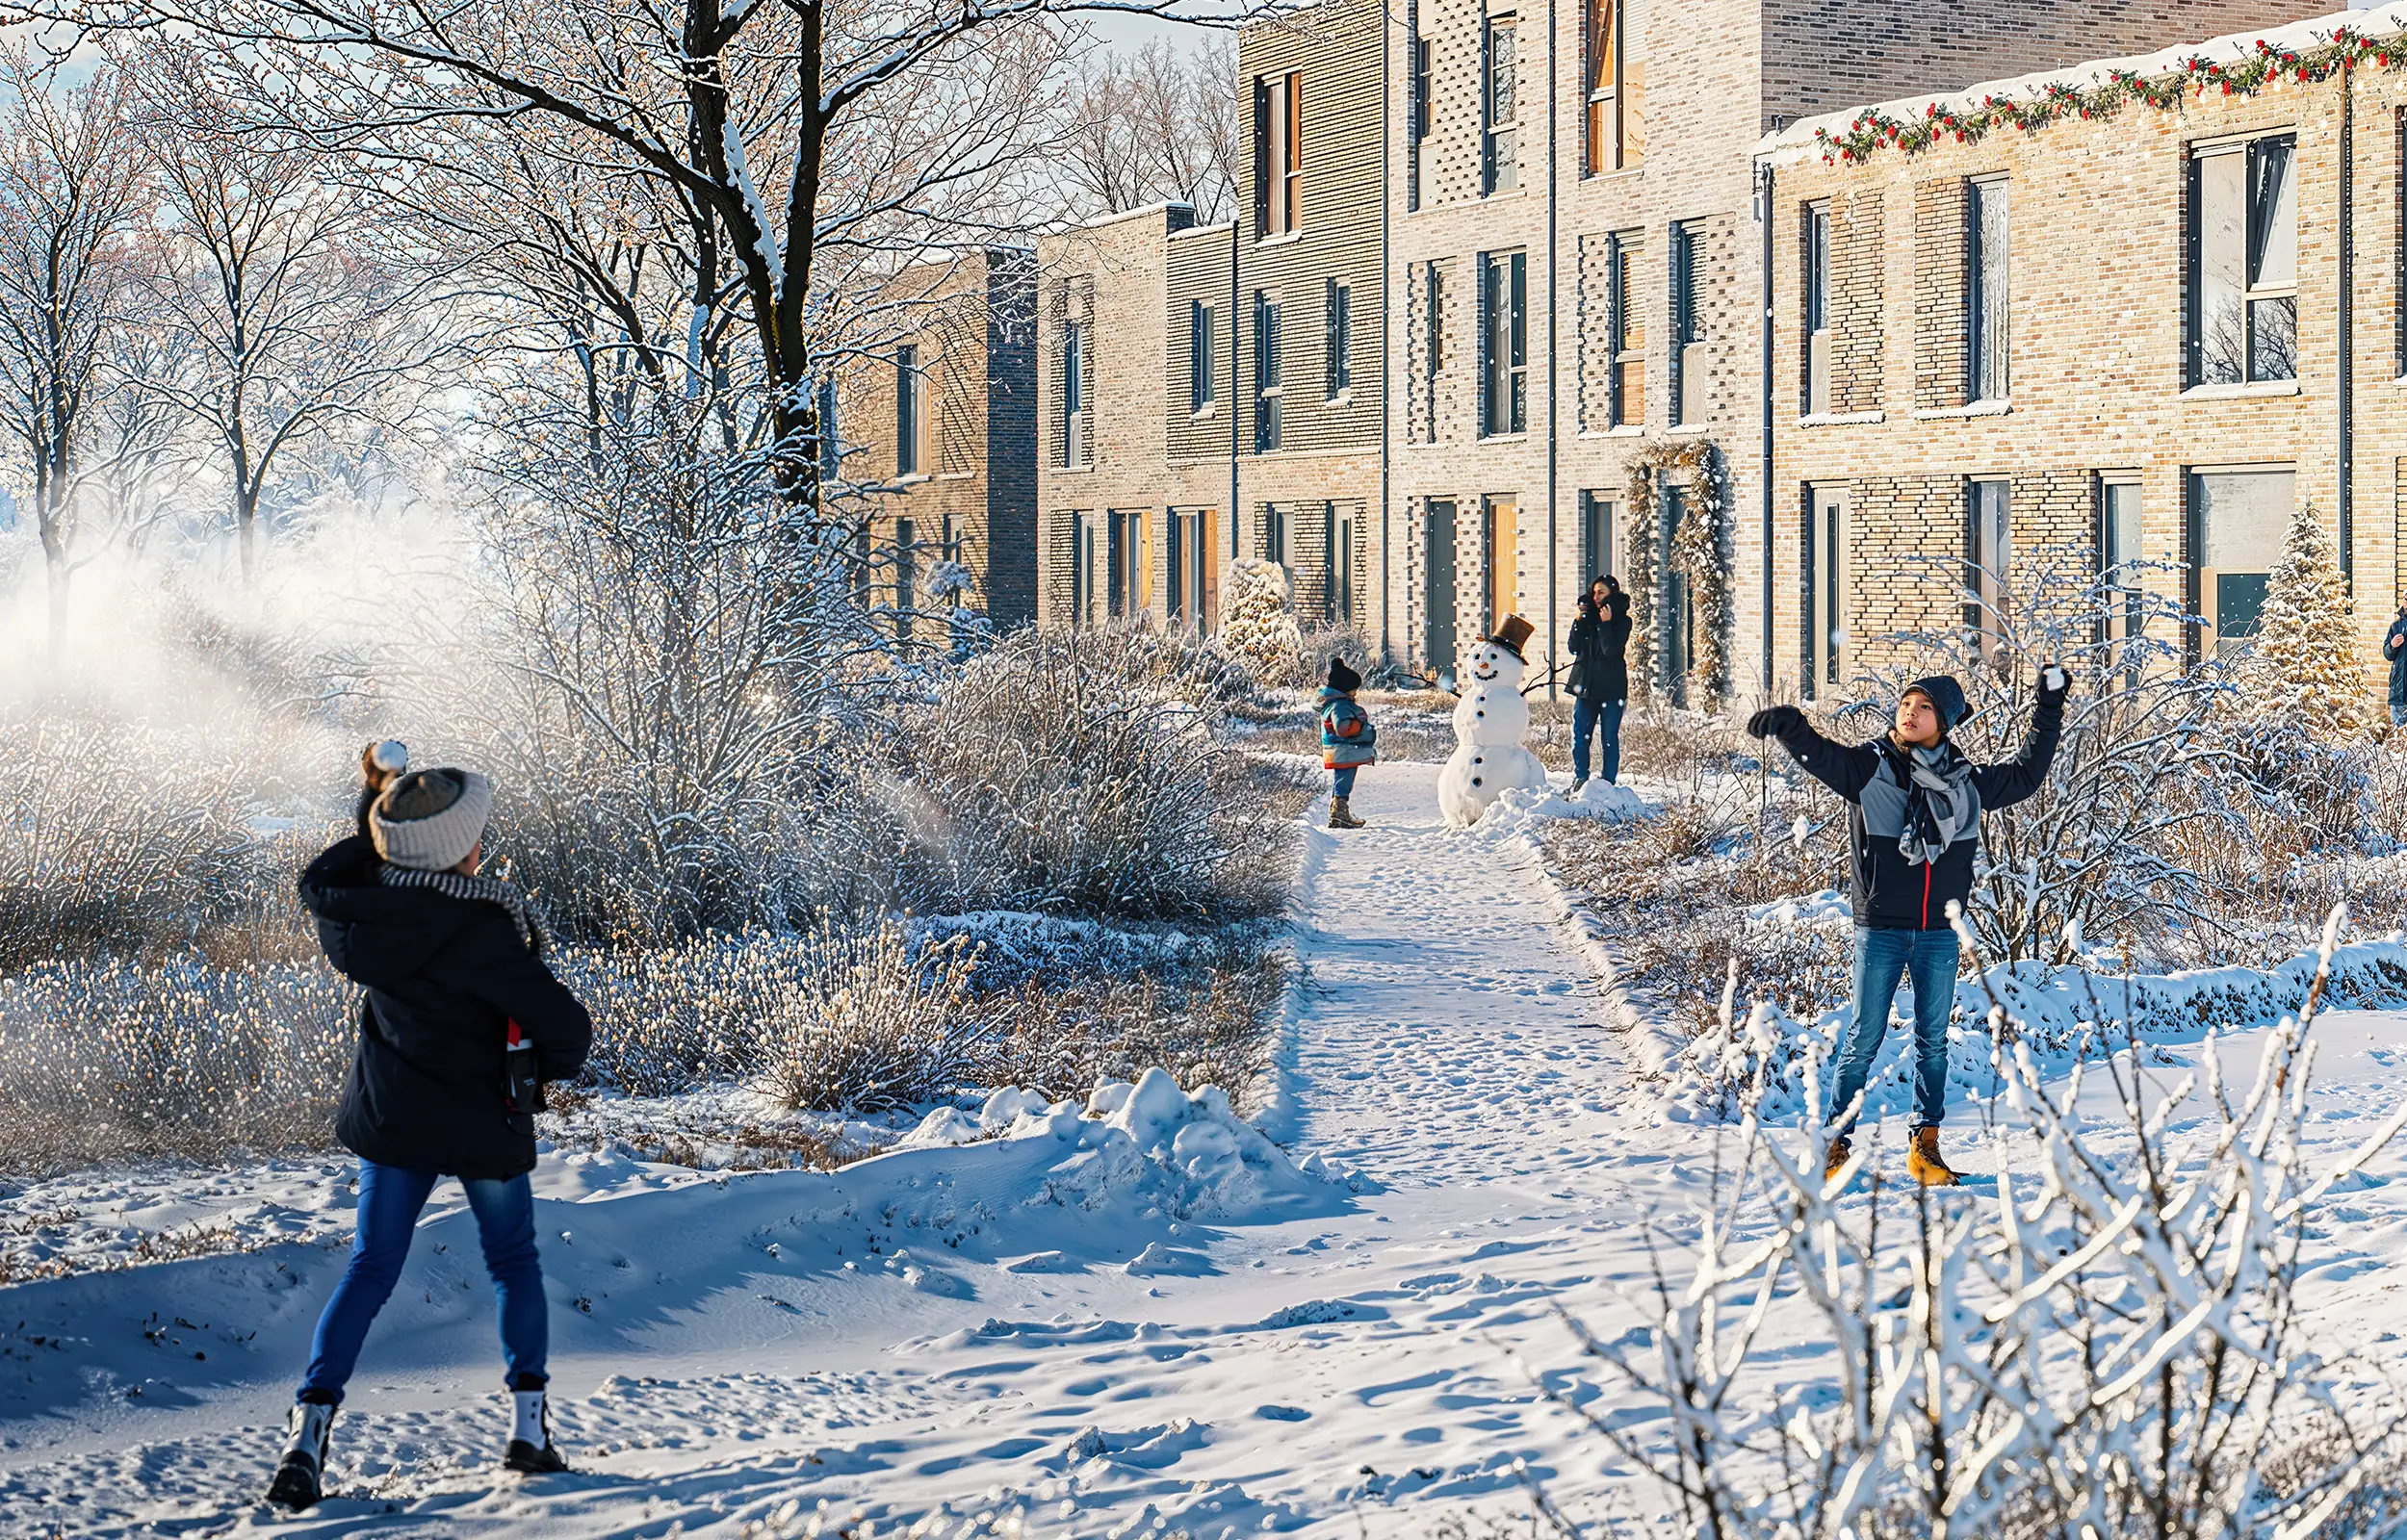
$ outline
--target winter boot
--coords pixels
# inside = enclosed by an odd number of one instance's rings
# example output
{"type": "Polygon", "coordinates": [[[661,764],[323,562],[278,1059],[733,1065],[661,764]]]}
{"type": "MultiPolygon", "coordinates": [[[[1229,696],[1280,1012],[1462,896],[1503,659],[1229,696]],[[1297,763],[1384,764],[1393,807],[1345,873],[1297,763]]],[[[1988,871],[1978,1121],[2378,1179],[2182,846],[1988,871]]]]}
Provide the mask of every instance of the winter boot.
{"type": "Polygon", "coordinates": [[[268,1493],[270,1502],[296,1511],[307,1509],[320,1502],[325,1461],[335,1409],[331,1404],[300,1403],[292,1407],[288,1422],[288,1441],[268,1493]]]}
{"type": "Polygon", "coordinates": [[[1851,1141],[1845,1137],[1838,1137],[1831,1142],[1825,1159],[1825,1184],[1836,1179],[1849,1161],[1851,1152],[1851,1141]]]}
{"type": "Polygon", "coordinates": [[[1917,1182],[1926,1187],[1960,1185],[1960,1178],[1945,1162],[1938,1149],[1939,1129],[1935,1125],[1923,1127],[1914,1131],[1908,1158],[1909,1172],[1917,1182]]]}
{"type": "Polygon", "coordinates": [[[505,1451],[505,1466],[510,1471],[530,1475],[561,1473],[570,1469],[549,1437],[546,1391],[537,1389],[513,1391],[514,1414],[513,1434],[505,1451]]]}
{"type": "Polygon", "coordinates": [[[1348,797],[1332,796],[1328,827],[1332,829],[1359,829],[1366,827],[1365,822],[1357,818],[1351,813],[1348,797]]]}

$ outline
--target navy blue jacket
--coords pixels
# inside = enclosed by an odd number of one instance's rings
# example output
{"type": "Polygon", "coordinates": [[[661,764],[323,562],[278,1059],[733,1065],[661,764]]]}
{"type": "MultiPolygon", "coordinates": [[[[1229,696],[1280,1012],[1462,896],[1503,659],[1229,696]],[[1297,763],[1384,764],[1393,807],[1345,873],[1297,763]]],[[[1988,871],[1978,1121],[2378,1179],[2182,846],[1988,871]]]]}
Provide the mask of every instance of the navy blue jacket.
{"type": "Polygon", "coordinates": [[[2407,707],[2407,614],[2403,614],[2390,627],[2384,645],[2384,656],[2390,661],[2389,691],[2389,705],[2394,708],[2407,707]]]}
{"type": "MultiPolygon", "coordinates": [[[[1804,769],[1851,803],[1851,894],[1855,925],[1871,930],[1931,930],[1949,927],[1948,906],[1969,900],[1978,842],[1978,817],[1972,820],[1934,863],[1910,863],[1900,845],[1910,763],[1906,753],[1886,736],[1853,747],[1839,745],[1801,721],[1780,736],[1781,743],[1804,769]]],[[[2040,705],[2015,760],[1971,768],[1971,783],[1982,812],[2004,809],[2033,795],[2046,780],[2061,732],[2062,706],[2040,705]]]]}
{"type": "Polygon", "coordinates": [[[592,1040],[588,1013],[528,947],[507,911],[492,902],[455,898],[430,889],[386,886],[376,881],[377,859],[369,841],[353,835],[333,845],[313,861],[298,880],[301,901],[314,916],[323,950],[337,969],[365,988],[357,1046],[335,1126],[340,1141],[356,1155],[378,1164],[470,1178],[505,1179],[532,1169],[535,1156],[532,1117],[505,1111],[504,1052],[511,1020],[534,1045],[542,1079],[567,1080],[580,1070],[592,1040]]]}

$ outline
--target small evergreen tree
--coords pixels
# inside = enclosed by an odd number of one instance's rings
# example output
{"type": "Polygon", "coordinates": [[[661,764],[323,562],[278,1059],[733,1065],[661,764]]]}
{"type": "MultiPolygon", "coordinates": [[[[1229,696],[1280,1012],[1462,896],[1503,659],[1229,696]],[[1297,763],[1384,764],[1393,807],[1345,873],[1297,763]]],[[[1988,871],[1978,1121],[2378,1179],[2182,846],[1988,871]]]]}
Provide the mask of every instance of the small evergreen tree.
{"type": "Polygon", "coordinates": [[[2312,503],[2300,506],[2286,538],[2284,557],[2271,573],[2247,672],[2247,706],[2251,717],[2289,721],[2314,738],[2329,741],[2359,736],[2369,727],[2368,680],[2352,628],[2349,594],[2334,546],[2312,503]]]}
{"type": "Polygon", "coordinates": [[[1292,611],[1292,589],[1285,570],[1278,563],[1244,557],[1230,563],[1221,600],[1219,642],[1229,654],[1241,660],[1263,684],[1281,684],[1293,681],[1301,663],[1304,641],[1292,611]]]}

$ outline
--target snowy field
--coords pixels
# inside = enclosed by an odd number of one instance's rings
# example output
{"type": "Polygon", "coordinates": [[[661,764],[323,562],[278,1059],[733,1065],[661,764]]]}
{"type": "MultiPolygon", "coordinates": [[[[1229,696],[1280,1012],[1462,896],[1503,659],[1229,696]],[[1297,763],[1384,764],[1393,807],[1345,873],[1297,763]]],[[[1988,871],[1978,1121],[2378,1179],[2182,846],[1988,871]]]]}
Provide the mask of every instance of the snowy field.
{"type": "MultiPolygon", "coordinates": [[[[1676,1227],[1710,1181],[1717,1129],[1670,1120],[1623,1055],[1644,1039],[1608,1030],[1591,954],[1517,838],[1449,836],[1437,826],[1432,764],[1368,771],[1355,800],[1369,831],[1312,834],[1296,907],[1302,980],[1281,1041],[1271,1130],[1291,1139],[1292,1162],[1213,1103],[1155,1081],[1053,1110],[1000,1097],[980,1116],[941,1116],[906,1148],[838,1171],[711,1176],[603,1155],[547,1156],[536,1177],[553,1320],[556,1430],[578,1470],[525,1481],[495,1470],[505,1427],[488,1287],[457,1196],[427,1221],[337,1425],[328,1502],[295,1520],[258,1504],[315,1315],[342,1263],[349,1168],[330,1159],[227,1171],[95,1174],[15,1194],[0,1220],[55,1249],[128,1247],[142,1230],[231,1223],[255,1250],[0,1288],[0,1533],[606,1536],[784,1534],[871,1521],[877,1533],[1425,1535],[1450,1514],[1507,1516],[1529,1472],[1577,1520],[1658,1512],[1653,1494],[1532,1382],[1591,1398],[1557,1306],[1609,1334],[1634,1318],[1615,1291],[1650,1278],[1648,1223],[1676,1227]],[[70,1207],[85,1219],[40,1233],[40,1212],[70,1207]]],[[[2407,1165],[2393,1151],[2335,1196],[2305,1290],[2324,1347],[2381,1355],[2407,1322],[2407,1165]]],[[[2327,1015],[2310,1130],[2336,1151],[2354,1145],[2407,1091],[2407,1014],[2327,1015]]],[[[1968,1174],[1960,1203],[1995,1195],[1971,1106],[1948,1146],[1968,1174]]],[[[1799,1331],[1770,1363],[1789,1384],[1828,1374],[1830,1345],[1799,1331]]],[[[2237,1034],[2220,1050],[2244,1080],[2256,1035],[2237,1034]]],[[[1902,1175],[1902,1130],[1882,1158],[1902,1175]]]]}

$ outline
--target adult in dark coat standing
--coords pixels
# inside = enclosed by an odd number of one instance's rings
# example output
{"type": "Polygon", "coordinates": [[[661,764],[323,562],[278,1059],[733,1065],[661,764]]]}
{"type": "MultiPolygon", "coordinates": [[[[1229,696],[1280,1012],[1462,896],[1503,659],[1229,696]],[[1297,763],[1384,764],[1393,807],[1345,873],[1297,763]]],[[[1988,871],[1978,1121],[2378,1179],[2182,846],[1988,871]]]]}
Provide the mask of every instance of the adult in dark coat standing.
{"type": "Polygon", "coordinates": [[[2388,698],[2391,723],[2394,726],[2407,725],[2407,603],[2401,603],[2397,617],[2390,627],[2383,648],[2383,654],[2390,664],[2388,698]]]}
{"type": "Polygon", "coordinates": [[[270,1499],[285,1507],[305,1508],[319,1500],[332,1421],[371,1324],[400,1277],[417,1220],[436,1183],[447,1175],[462,1181],[495,1285],[514,1421],[504,1463],[525,1473],[566,1469],[547,1431],[548,1316],[534,1237],[530,1173],[535,1163],[533,1115],[543,1083],[576,1075],[591,1043],[588,1014],[544,964],[541,926],[511,885],[477,874],[492,791],[482,776],[448,768],[407,774],[399,743],[373,747],[362,764],[376,793],[367,811],[368,834],[340,840],[310,863],[298,885],[328,961],[363,988],[357,1046],[336,1119],[336,1136],[360,1158],[356,1234],[349,1265],[322,1314],[270,1499]]]}
{"type": "Polygon", "coordinates": [[[1628,597],[1612,575],[1599,575],[1582,599],[1569,639],[1573,661],[1569,688],[1574,698],[1573,732],[1574,792],[1592,778],[1591,734],[1601,735],[1601,774],[1607,783],[1617,783],[1620,755],[1619,730],[1629,694],[1626,652],[1632,629],[1628,597]]]}

